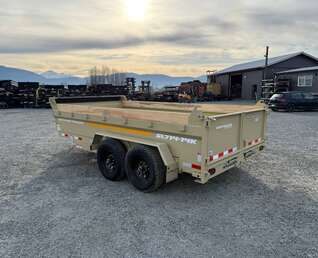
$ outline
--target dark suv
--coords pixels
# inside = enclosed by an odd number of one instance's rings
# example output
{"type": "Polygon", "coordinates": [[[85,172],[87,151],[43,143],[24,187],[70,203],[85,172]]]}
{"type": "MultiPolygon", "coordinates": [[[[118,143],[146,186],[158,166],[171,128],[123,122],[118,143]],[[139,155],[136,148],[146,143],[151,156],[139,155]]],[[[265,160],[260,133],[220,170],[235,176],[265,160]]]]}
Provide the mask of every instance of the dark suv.
{"type": "Polygon", "coordinates": [[[291,112],[295,110],[313,110],[318,109],[318,96],[311,94],[313,93],[295,92],[284,92],[286,93],[282,93],[274,94],[271,98],[269,102],[269,106],[273,111],[284,110],[291,112]]]}

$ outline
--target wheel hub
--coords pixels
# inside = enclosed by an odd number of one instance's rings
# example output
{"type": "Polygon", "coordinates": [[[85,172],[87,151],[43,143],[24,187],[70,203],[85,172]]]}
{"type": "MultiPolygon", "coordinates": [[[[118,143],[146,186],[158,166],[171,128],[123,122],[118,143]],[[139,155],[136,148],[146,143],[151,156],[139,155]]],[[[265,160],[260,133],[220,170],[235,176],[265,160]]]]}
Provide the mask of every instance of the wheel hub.
{"type": "Polygon", "coordinates": [[[137,168],[136,173],[137,171],[137,176],[141,178],[147,179],[149,176],[150,172],[149,167],[146,162],[142,161],[138,164],[137,168]]]}
{"type": "Polygon", "coordinates": [[[114,170],[116,165],[116,162],[113,156],[114,155],[108,155],[106,158],[105,163],[106,167],[110,170],[114,170]]]}

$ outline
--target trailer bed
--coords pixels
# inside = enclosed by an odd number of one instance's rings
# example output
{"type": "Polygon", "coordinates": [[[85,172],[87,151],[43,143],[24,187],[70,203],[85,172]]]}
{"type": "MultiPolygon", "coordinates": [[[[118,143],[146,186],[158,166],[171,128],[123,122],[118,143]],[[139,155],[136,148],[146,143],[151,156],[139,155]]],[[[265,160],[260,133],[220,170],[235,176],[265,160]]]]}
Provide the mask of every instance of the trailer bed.
{"type": "Polygon", "coordinates": [[[69,104],[62,104],[58,105],[58,111],[67,113],[91,115],[102,117],[106,115],[128,119],[133,119],[144,120],[168,123],[187,124],[191,113],[195,110],[200,111],[205,115],[212,116],[247,111],[256,109],[256,106],[246,105],[229,105],[223,104],[219,105],[211,104],[186,104],[170,103],[144,102],[140,102],[123,100],[120,105],[109,106],[109,103],[101,102],[69,104]]]}

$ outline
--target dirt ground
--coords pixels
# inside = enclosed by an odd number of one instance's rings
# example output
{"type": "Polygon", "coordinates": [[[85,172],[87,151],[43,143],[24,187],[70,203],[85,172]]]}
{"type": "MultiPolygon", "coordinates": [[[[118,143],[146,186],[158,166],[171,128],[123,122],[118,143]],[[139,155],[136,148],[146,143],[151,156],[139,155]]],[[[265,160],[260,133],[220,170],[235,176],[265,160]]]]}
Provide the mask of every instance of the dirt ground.
{"type": "Polygon", "coordinates": [[[0,257],[192,257],[318,257],[318,113],[270,113],[268,128],[268,142],[266,150],[258,156],[252,158],[238,169],[233,169],[205,185],[196,184],[190,176],[183,176],[178,180],[151,194],[144,194],[136,190],[126,181],[116,183],[105,180],[99,173],[94,155],[74,148],[69,141],[58,136],[50,110],[32,110],[14,109],[0,111],[0,257]]]}

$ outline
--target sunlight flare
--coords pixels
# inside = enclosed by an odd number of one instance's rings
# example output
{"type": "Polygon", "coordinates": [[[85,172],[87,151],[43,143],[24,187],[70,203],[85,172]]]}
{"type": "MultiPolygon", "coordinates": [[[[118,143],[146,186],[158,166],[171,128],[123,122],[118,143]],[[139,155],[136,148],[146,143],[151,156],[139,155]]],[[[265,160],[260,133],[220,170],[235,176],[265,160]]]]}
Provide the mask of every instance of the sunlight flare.
{"type": "Polygon", "coordinates": [[[127,16],[130,20],[139,21],[144,20],[144,19],[146,15],[148,4],[148,0],[124,0],[125,10],[127,16]]]}

